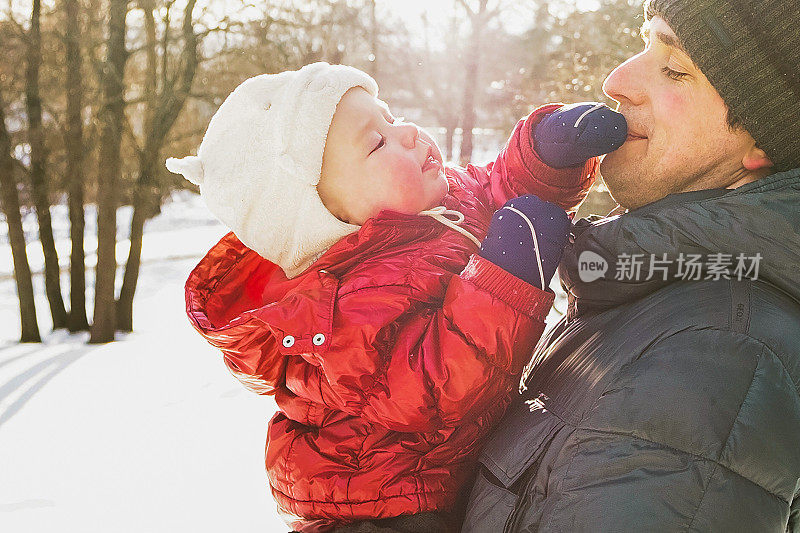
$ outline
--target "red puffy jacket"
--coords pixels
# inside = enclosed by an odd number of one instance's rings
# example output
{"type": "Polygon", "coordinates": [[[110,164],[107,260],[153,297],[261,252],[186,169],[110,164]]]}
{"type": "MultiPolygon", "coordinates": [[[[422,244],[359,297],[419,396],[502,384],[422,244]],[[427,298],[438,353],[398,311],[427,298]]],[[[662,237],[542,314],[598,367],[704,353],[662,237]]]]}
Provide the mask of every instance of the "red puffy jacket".
{"type": "MultiPolygon", "coordinates": [[[[320,531],[336,522],[449,509],[467,480],[485,436],[502,415],[521,371],[544,328],[543,320],[552,304],[554,294],[537,289],[476,255],[476,246],[468,238],[428,217],[384,212],[335,244],[308,271],[289,281],[280,269],[243,245],[232,233],[220,240],[197,265],[186,282],[187,313],[193,325],[211,344],[221,349],[232,373],[255,393],[274,394],[280,410],[271,420],[266,449],[266,467],[273,494],[289,524],[302,531],[320,531]]],[[[529,192],[572,210],[585,197],[598,165],[593,159],[582,168],[555,170],[545,166],[532,150],[530,128],[558,105],[542,107],[520,122],[497,160],[488,166],[446,170],[451,188],[442,205],[465,214],[463,227],[482,240],[493,213],[509,199],[529,192]]]]}

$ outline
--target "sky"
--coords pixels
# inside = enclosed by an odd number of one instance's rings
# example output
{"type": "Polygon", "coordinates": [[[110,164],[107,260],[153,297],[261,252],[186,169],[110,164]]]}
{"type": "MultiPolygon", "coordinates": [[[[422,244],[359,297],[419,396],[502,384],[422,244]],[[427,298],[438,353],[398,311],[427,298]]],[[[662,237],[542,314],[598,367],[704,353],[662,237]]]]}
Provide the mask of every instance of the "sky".
{"type": "MultiPolygon", "coordinates": [[[[420,13],[427,12],[429,20],[432,24],[444,24],[447,19],[448,13],[452,12],[454,0],[377,0],[378,9],[387,9],[396,13],[413,26],[413,22],[419,19],[420,13]]],[[[525,20],[519,18],[518,13],[512,10],[506,17],[501,17],[506,27],[513,32],[524,30],[530,24],[525,20]]],[[[597,6],[598,0],[574,0],[575,7],[580,10],[588,10],[597,6]]],[[[533,4],[536,0],[530,0],[533,4]]]]}
{"type": "MultiPolygon", "coordinates": [[[[432,25],[445,24],[448,14],[453,10],[454,0],[376,0],[379,10],[390,10],[404,19],[412,29],[422,13],[427,12],[429,21],[432,25]]],[[[0,0],[0,19],[4,18],[4,12],[13,11],[17,19],[24,24],[26,17],[30,15],[31,0],[0,0]]],[[[196,8],[210,7],[212,11],[230,11],[241,4],[242,0],[199,0],[196,8]]],[[[521,31],[528,25],[527,21],[520,17],[514,10],[510,10],[507,16],[501,18],[506,26],[511,31],[521,31]]],[[[598,0],[573,0],[576,7],[582,10],[590,9],[597,5],[598,0]]],[[[54,8],[56,0],[43,0],[43,6],[45,10],[54,8]]],[[[252,0],[246,3],[258,6],[265,0],[252,0]]],[[[179,0],[175,6],[180,6],[185,3],[179,0]]],[[[533,3],[537,0],[527,0],[533,3]]],[[[196,9],[195,14],[200,13],[196,9]]]]}

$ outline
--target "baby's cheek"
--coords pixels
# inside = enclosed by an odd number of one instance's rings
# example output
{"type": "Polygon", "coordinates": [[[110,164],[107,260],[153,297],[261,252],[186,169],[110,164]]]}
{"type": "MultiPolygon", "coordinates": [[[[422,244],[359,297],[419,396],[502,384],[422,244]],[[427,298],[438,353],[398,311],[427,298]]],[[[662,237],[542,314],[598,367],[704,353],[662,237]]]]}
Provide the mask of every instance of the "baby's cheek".
{"type": "Polygon", "coordinates": [[[410,213],[420,211],[419,206],[424,192],[421,181],[422,176],[418,165],[407,162],[403,162],[394,167],[391,193],[399,208],[404,212],[410,213]]]}
{"type": "Polygon", "coordinates": [[[403,184],[409,182],[416,175],[420,174],[420,165],[408,156],[396,156],[392,158],[390,164],[389,162],[390,173],[392,177],[392,182],[396,184],[403,184]]]}

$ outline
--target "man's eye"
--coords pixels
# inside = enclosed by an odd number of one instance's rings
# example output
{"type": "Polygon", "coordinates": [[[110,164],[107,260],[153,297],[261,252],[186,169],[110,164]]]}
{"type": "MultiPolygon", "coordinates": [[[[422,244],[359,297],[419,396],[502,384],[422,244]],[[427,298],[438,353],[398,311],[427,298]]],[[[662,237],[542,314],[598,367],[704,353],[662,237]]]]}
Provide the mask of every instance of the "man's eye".
{"type": "Polygon", "coordinates": [[[374,147],[370,153],[370,155],[382,147],[385,143],[385,139],[382,135],[381,138],[377,145],[374,147]]]}
{"type": "Polygon", "coordinates": [[[664,74],[669,78],[673,80],[678,81],[690,74],[687,73],[676,71],[666,66],[661,69],[664,74]]]}

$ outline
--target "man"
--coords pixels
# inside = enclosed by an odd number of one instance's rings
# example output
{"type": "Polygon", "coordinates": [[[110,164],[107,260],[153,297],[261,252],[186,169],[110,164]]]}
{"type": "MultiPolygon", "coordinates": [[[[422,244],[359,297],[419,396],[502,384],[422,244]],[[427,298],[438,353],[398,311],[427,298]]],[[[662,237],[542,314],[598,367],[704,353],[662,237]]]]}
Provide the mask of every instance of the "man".
{"type": "Polygon", "coordinates": [[[570,299],[567,316],[542,340],[524,377],[520,395],[484,450],[463,527],[464,532],[705,531],[736,532],[800,531],[800,134],[800,2],[771,0],[651,0],[646,7],[645,49],[612,72],[603,86],[630,123],[627,144],[604,159],[601,170],[614,198],[629,211],[621,216],[577,222],[559,272],[570,299]]]}

